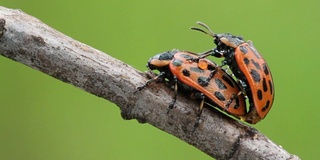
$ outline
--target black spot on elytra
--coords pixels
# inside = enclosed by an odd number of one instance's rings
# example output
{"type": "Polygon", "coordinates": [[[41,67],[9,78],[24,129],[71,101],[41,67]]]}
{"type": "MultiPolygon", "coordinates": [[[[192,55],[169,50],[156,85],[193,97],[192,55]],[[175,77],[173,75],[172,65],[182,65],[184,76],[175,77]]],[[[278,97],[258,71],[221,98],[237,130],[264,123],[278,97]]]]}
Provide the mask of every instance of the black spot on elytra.
{"type": "Polygon", "coordinates": [[[198,79],[198,84],[200,84],[202,86],[208,86],[209,83],[206,77],[204,77],[200,76],[198,79]]]}
{"type": "Polygon", "coordinates": [[[216,78],[214,79],[216,84],[217,84],[218,88],[223,90],[227,89],[226,85],[219,79],[216,78]]]}
{"type": "Polygon", "coordinates": [[[270,107],[269,104],[270,106],[270,101],[268,100],[266,103],[266,104],[262,109],[263,113],[264,112],[270,107]]]}
{"type": "Polygon", "coordinates": [[[183,69],[182,73],[184,74],[182,75],[189,77],[190,75],[190,71],[186,69],[183,69]]]}
{"type": "Polygon", "coordinates": [[[263,70],[266,75],[270,75],[268,74],[270,73],[267,65],[266,64],[265,62],[263,65],[263,70]]]}
{"type": "Polygon", "coordinates": [[[187,54],[180,54],[180,57],[190,60],[188,59],[194,59],[194,57],[187,54]]]}
{"type": "Polygon", "coordinates": [[[233,109],[238,109],[239,108],[239,104],[235,104],[233,107],[233,109]]]}
{"type": "Polygon", "coordinates": [[[190,70],[194,72],[201,73],[203,73],[205,71],[197,67],[190,67],[190,70]]]}
{"type": "Polygon", "coordinates": [[[248,65],[250,62],[248,58],[244,58],[243,60],[246,65],[248,65]]]}
{"type": "Polygon", "coordinates": [[[226,82],[233,88],[234,88],[234,83],[232,83],[232,80],[228,77],[224,75],[223,74],[222,79],[226,82]]]}
{"type": "Polygon", "coordinates": [[[268,90],[267,83],[265,78],[264,77],[262,82],[263,86],[263,91],[266,92],[268,90]]]}
{"type": "Polygon", "coordinates": [[[174,66],[181,66],[183,62],[183,61],[178,59],[174,59],[172,63],[174,66]]]}
{"type": "Polygon", "coordinates": [[[236,98],[235,101],[236,101],[236,105],[232,108],[237,109],[240,107],[239,102],[239,98],[236,98]]]}
{"type": "Polygon", "coordinates": [[[240,51],[245,54],[249,53],[248,52],[248,49],[244,46],[239,46],[240,51]]]}
{"type": "Polygon", "coordinates": [[[260,82],[261,78],[260,80],[260,75],[256,70],[252,69],[250,72],[250,73],[252,77],[255,82],[260,82]]]}
{"type": "Polygon", "coordinates": [[[270,94],[273,94],[273,85],[271,81],[267,81],[269,82],[270,94]]]}
{"type": "Polygon", "coordinates": [[[216,70],[216,67],[212,65],[208,65],[207,68],[208,70],[212,71],[216,70]]]}
{"type": "Polygon", "coordinates": [[[257,92],[257,96],[259,100],[262,100],[263,97],[262,92],[263,91],[259,90],[257,92]]]}
{"type": "Polygon", "coordinates": [[[254,65],[256,69],[261,70],[261,68],[259,64],[260,63],[258,63],[252,59],[251,60],[251,61],[254,65]]]}
{"type": "Polygon", "coordinates": [[[214,92],[215,97],[221,101],[225,101],[225,99],[224,95],[220,92],[216,91],[217,92],[214,92]]]}

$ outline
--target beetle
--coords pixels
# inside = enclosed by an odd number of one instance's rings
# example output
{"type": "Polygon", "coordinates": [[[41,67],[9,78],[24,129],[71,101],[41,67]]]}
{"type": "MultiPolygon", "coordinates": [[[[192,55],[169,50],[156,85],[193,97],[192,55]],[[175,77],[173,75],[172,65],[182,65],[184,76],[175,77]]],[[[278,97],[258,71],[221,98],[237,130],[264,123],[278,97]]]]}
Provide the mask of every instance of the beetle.
{"type": "Polygon", "coordinates": [[[224,57],[221,66],[228,65],[233,73],[242,89],[242,94],[244,94],[248,97],[250,105],[249,108],[249,113],[245,116],[241,118],[250,123],[254,124],[258,122],[262,119],[266,117],[272,106],[274,99],[275,92],[274,88],[274,84],[271,72],[266,61],[256,49],[253,44],[250,40],[246,41],[240,36],[236,36],[229,33],[216,34],[205,24],[201,22],[197,22],[197,24],[207,29],[209,31],[205,31],[199,28],[193,27],[191,29],[199,31],[213,37],[216,48],[215,48],[203,53],[200,58],[204,58],[210,55],[220,58],[220,57],[224,57]]]}
{"type": "Polygon", "coordinates": [[[220,68],[213,62],[204,58],[194,61],[200,57],[196,54],[191,52],[175,50],[171,51],[160,53],[149,59],[147,66],[150,70],[158,70],[160,73],[155,77],[146,82],[143,86],[137,88],[139,91],[156,80],[161,79],[167,79],[174,87],[174,94],[173,99],[168,108],[171,109],[176,101],[178,91],[190,93],[196,97],[194,98],[202,99],[197,113],[198,119],[202,111],[205,99],[210,104],[218,107],[222,110],[235,117],[238,118],[246,114],[246,105],[244,96],[238,94],[241,90],[237,83],[224,69],[220,68]]]}

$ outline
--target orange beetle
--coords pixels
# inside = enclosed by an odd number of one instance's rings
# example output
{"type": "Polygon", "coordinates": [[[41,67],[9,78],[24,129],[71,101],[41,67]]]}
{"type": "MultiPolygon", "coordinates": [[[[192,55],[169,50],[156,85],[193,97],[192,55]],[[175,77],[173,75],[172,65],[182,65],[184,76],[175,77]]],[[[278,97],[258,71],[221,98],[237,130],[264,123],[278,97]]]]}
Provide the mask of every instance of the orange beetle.
{"type": "Polygon", "coordinates": [[[238,95],[241,90],[237,84],[230,75],[229,75],[221,68],[211,61],[207,59],[197,59],[199,58],[197,54],[189,52],[173,51],[158,54],[153,57],[149,59],[147,66],[150,70],[156,70],[160,71],[158,76],[150,80],[143,86],[138,88],[138,91],[142,89],[150,83],[158,79],[167,79],[171,82],[174,82],[175,94],[172,102],[169,106],[169,108],[172,108],[175,102],[178,89],[182,92],[195,93],[192,95],[197,95],[196,98],[200,98],[201,100],[200,106],[198,112],[198,117],[200,116],[203,106],[204,100],[215,106],[220,107],[224,111],[238,118],[246,114],[246,106],[245,99],[243,95],[238,95]]]}
{"type": "Polygon", "coordinates": [[[264,59],[256,49],[253,45],[252,41],[246,41],[240,36],[235,36],[229,33],[215,34],[208,26],[200,22],[196,23],[206,28],[210,32],[207,32],[201,29],[193,27],[192,29],[200,31],[213,37],[214,38],[214,42],[217,46],[216,48],[208,51],[204,53],[200,56],[200,59],[210,55],[217,57],[224,57],[224,59],[221,66],[228,65],[237,79],[242,89],[242,93],[248,96],[250,106],[249,113],[241,118],[246,121],[253,124],[257,123],[267,115],[273,103],[275,94],[274,85],[271,73],[269,67],[264,59]]]}

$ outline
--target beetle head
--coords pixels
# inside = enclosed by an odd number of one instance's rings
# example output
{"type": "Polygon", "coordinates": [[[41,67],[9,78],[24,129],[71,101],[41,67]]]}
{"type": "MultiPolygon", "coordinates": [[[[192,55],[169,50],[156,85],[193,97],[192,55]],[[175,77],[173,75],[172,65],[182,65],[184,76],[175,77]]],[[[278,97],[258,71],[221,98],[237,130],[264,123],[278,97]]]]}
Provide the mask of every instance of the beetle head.
{"type": "Polygon", "coordinates": [[[174,53],[170,51],[166,52],[160,53],[154,56],[148,60],[147,67],[151,70],[161,70],[161,68],[168,67],[169,63],[170,63],[174,56],[174,53]]]}

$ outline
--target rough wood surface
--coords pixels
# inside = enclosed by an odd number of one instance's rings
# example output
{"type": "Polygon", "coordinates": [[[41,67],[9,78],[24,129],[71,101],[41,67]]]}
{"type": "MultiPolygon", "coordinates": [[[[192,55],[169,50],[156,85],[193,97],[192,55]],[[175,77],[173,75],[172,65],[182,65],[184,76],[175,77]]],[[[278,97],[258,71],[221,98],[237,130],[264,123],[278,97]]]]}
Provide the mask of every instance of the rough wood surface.
{"type": "MultiPolygon", "coordinates": [[[[153,84],[140,92],[133,94],[137,87],[145,83],[147,79],[144,74],[128,65],[108,55],[85,44],[79,42],[55,30],[33,17],[28,15],[21,11],[0,7],[0,53],[1,55],[40,71],[55,78],[80,88],[95,95],[106,99],[118,105],[121,110],[123,119],[136,119],[142,123],[148,123],[164,131],[169,133],[194,146],[209,155],[217,159],[244,159],[248,160],[265,159],[275,160],[282,159],[298,159],[300,158],[287,152],[280,146],[274,143],[265,136],[255,129],[234,120],[208,107],[204,109],[199,126],[193,134],[191,135],[195,121],[198,103],[187,99],[180,95],[175,106],[167,115],[166,109],[172,98],[173,92],[164,85],[160,84],[153,84]]],[[[150,53],[151,56],[156,53],[150,53]]]]}

